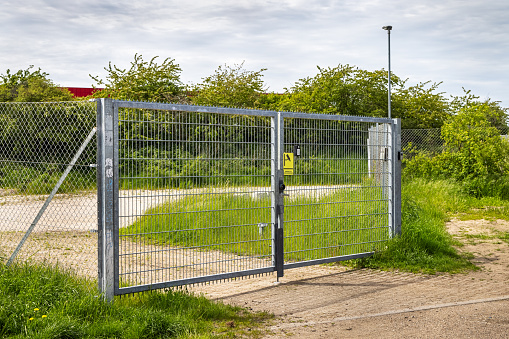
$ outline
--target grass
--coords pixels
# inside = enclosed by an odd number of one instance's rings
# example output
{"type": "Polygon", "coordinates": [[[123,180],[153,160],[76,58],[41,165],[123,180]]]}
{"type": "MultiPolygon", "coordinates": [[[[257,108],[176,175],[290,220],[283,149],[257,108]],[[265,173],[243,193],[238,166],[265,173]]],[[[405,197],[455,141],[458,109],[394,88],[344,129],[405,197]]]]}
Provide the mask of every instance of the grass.
{"type": "MultiPolygon", "coordinates": [[[[27,195],[49,194],[53,189],[59,180],[65,170],[66,165],[49,165],[37,167],[24,166],[15,164],[4,164],[0,169],[0,186],[4,189],[13,189],[16,193],[27,195]]],[[[58,193],[74,193],[86,190],[92,190],[96,188],[96,176],[95,169],[85,166],[76,166],[68,175],[60,187],[58,193]]]]}
{"type": "Polygon", "coordinates": [[[23,266],[0,267],[0,337],[5,338],[164,338],[198,338],[243,336],[247,333],[255,336],[261,332],[257,329],[260,322],[271,318],[267,313],[248,313],[243,309],[209,301],[205,297],[192,295],[184,291],[145,292],[130,296],[117,297],[113,303],[106,303],[95,289],[95,283],[77,277],[73,274],[54,267],[39,265],[21,265],[23,266]]]}
{"type": "MultiPolygon", "coordinates": [[[[433,274],[439,272],[455,273],[478,269],[468,260],[473,257],[467,253],[460,253],[457,248],[463,245],[447,232],[444,223],[454,216],[465,219],[474,218],[509,218],[509,201],[491,197],[476,198],[466,194],[458,183],[450,180],[440,180],[428,181],[420,179],[404,180],[402,195],[402,235],[389,241],[376,241],[389,238],[385,229],[375,227],[384,224],[383,217],[376,217],[377,212],[386,210],[387,206],[375,199],[381,195],[366,182],[361,189],[344,189],[317,199],[302,197],[287,199],[285,205],[285,261],[299,261],[364,252],[375,251],[375,256],[349,262],[348,265],[390,270],[394,269],[433,274]],[[360,214],[373,215],[360,219],[355,216],[360,214]],[[353,231],[360,223],[363,230],[353,231]],[[356,201],[356,203],[340,203],[346,201],[356,201]],[[322,219],[311,220],[315,215],[322,219]]],[[[149,211],[134,224],[121,230],[123,235],[135,241],[139,239],[160,245],[183,246],[200,246],[204,249],[214,249],[244,255],[271,255],[271,232],[268,226],[261,237],[258,232],[258,223],[270,223],[270,201],[243,196],[224,195],[208,200],[201,198],[186,198],[159,206],[149,211]]],[[[502,234],[499,239],[509,242],[509,236],[502,234]]]]}
{"type": "MultiPolygon", "coordinates": [[[[201,195],[186,197],[160,205],[149,210],[133,224],[120,230],[122,236],[132,241],[144,240],[154,244],[189,247],[196,246],[209,250],[213,249],[243,255],[269,256],[271,252],[271,227],[266,227],[261,235],[257,224],[262,223],[271,225],[271,203],[268,194],[263,198],[254,198],[247,194],[233,195],[219,191],[213,195],[201,195]]],[[[288,198],[285,204],[285,260],[296,261],[330,257],[371,251],[389,238],[387,223],[387,202],[382,199],[381,188],[372,186],[370,181],[365,181],[362,185],[346,186],[317,198],[301,196],[288,198]]]]}
{"type": "MultiPolygon", "coordinates": [[[[370,258],[366,258],[355,262],[356,266],[384,269],[396,269],[417,272],[429,273],[444,272],[454,273],[477,269],[469,260],[472,256],[467,253],[459,253],[457,249],[463,245],[455,240],[446,232],[445,223],[452,217],[457,217],[463,220],[478,219],[484,218],[509,219],[509,201],[494,197],[488,197],[476,198],[465,193],[460,184],[451,180],[435,180],[413,179],[404,181],[402,195],[402,235],[389,242],[387,248],[370,258]]],[[[500,233],[500,239],[506,241],[506,235],[500,233]]]]}

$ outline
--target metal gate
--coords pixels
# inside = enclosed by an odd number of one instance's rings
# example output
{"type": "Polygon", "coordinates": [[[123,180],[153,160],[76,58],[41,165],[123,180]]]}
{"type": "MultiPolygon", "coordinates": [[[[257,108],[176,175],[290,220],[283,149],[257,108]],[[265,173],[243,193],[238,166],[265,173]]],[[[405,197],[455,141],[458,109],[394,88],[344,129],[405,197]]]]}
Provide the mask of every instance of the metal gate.
{"type": "Polygon", "coordinates": [[[273,272],[280,278],[288,268],[363,257],[371,254],[400,230],[399,121],[380,118],[353,117],[169,104],[130,102],[101,99],[98,105],[99,269],[100,287],[107,297],[146,290],[273,272]],[[377,125],[387,126],[380,131],[387,155],[368,154],[369,129],[377,125]],[[385,162],[386,180],[377,180],[370,172],[370,158],[385,162]]]}

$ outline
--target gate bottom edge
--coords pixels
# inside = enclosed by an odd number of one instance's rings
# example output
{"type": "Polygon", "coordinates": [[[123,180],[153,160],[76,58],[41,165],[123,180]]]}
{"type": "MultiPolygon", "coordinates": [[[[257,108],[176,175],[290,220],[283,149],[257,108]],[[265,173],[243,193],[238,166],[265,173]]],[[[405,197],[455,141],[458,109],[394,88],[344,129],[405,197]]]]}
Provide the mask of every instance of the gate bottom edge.
{"type": "Polygon", "coordinates": [[[167,288],[193,284],[198,283],[202,283],[226,279],[230,279],[245,276],[255,275],[274,272],[276,267],[267,267],[263,268],[241,271],[218,274],[213,275],[190,278],[171,281],[149,284],[118,288],[115,291],[114,295],[121,295],[126,294],[167,288]]]}
{"type": "Polygon", "coordinates": [[[284,264],[283,268],[288,269],[302,267],[315,265],[334,262],[350,260],[354,259],[358,259],[370,256],[374,254],[374,252],[364,252],[366,253],[361,253],[327,258],[304,261],[292,263],[288,263],[284,264]]]}

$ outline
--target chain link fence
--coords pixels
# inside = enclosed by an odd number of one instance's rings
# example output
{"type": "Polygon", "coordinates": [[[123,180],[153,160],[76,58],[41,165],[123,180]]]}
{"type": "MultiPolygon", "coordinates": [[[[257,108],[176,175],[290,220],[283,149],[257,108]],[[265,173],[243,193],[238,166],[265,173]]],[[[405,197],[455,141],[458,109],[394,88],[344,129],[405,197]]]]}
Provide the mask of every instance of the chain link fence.
{"type": "Polygon", "coordinates": [[[23,261],[44,262],[74,269],[79,274],[90,277],[97,277],[97,199],[96,176],[96,142],[95,137],[96,115],[96,103],[86,102],[62,102],[58,103],[0,103],[0,257],[3,262],[23,261]]]}
{"type": "MultiPolygon", "coordinates": [[[[402,149],[404,153],[404,158],[409,161],[415,154],[415,153],[420,151],[426,153],[430,156],[434,156],[443,152],[445,149],[446,144],[442,136],[441,128],[436,128],[432,129],[406,129],[401,131],[401,139],[402,149]]],[[[502,138],[509,140],[509,132],[508,128],[502,128],[497,128],[502,138]]]]}
{"type": "Polygon", "coordinates": [[[409,160],[412,156],[414,151],[423,151],[428,153],[431,155],[436,155],[440,153],[444,150],[444,141],[441,135],[441,128],[435,128],[433,129],[407,129],[401,131],[401,141],[405,159],[409,160]]]}

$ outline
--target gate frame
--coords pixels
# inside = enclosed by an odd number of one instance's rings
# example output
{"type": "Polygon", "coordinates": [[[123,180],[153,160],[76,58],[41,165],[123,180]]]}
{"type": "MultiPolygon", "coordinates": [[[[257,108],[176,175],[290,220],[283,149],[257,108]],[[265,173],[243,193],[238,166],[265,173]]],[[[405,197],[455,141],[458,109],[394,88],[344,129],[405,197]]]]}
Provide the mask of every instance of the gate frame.
{"type": "Polygon", "coordinates": [[[375,253],[370,252],[284,264],[284,183],[283,162],[284,140],[284,118],[310,119],[389,124],[391,132],[389,161],[391,165],[391,173],[389,199],[389,229],[390,238],[401,233],[401,124],[399,119],[348,116],[305,113],[279,112],[274,111],[200,106],[176,104],[122,101],[107,99],[97,99],[97,174],[98,196],[98,280],[99,288],[106,300],[113,300],[113,296],[124,294],[204,282],[268,273],[276,271],[278,278],[283,276],[286,269],[365,257],[375,253]],[[272,210],[271,221],[273,225],[272,234],[272,266],[261,268],[176,280],[158,283],[124,287],[119,287],[119,156],[118,113],[120,108],[145,109],[188,112],[267,117],[271,118],[271,145],[272,167],[271,172],[272,210]]]}

